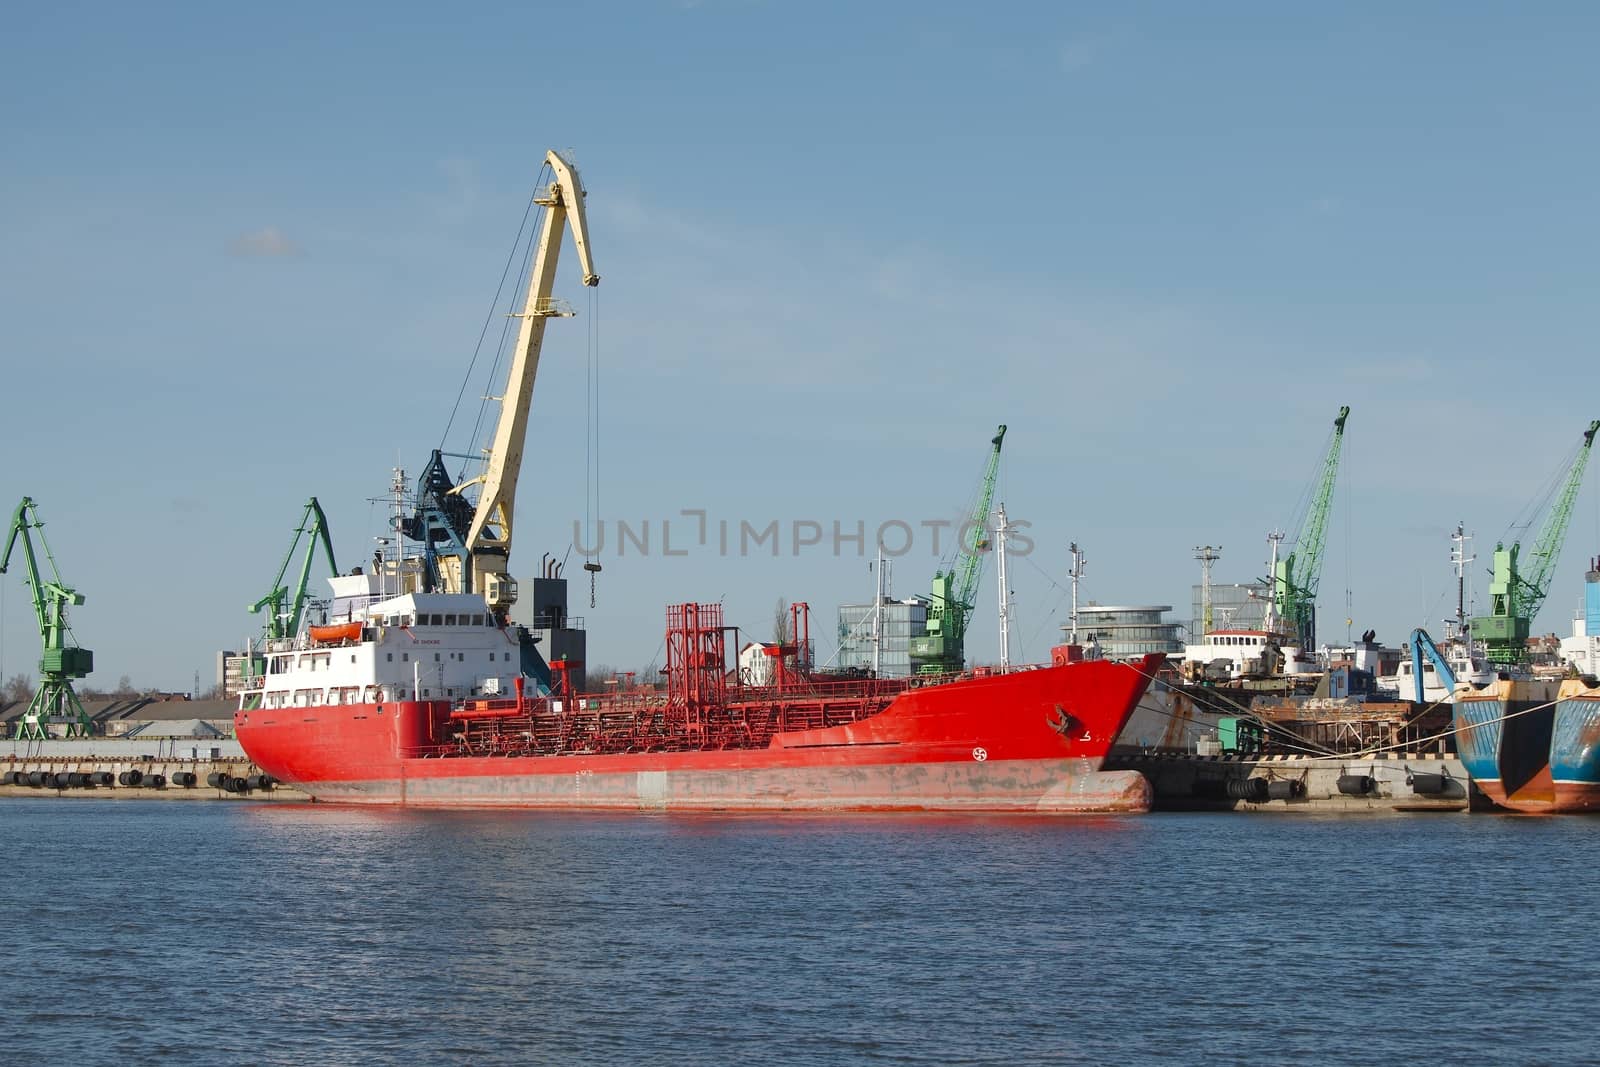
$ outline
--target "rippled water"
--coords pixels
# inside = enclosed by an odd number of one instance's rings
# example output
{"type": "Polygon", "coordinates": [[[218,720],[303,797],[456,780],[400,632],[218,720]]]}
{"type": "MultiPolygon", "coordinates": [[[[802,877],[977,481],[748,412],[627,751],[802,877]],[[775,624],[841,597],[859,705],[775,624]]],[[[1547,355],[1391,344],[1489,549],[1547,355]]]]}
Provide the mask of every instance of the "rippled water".
{"type": "Polygon", "coordinates": [[[385,812],[323,806],[40,799],[0,801],[11,861],[4,884],[6,1058],[244,1063],[497,1062],[688,1063],[802,1062],[1179,1063],[1593,1062],[1600,1052],[1585,1021],[1599,991],[1592,968],[1600,821],[1453,815],[1325,818],[1182,815],[1066,820],[886,817],[756,818],[385,812]]]}

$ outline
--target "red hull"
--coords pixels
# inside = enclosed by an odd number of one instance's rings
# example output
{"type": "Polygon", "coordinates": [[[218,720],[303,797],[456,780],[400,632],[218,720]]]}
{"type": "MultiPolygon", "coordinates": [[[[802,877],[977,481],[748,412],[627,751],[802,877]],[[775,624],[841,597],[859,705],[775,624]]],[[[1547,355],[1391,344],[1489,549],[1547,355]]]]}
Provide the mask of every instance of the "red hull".
{"type": "Polygon", "coordinates": [[[323,800],[426,806],[506,805],[547,808],[760,811],[787,810],[911,810],[1063,813],[1149,810],[1150,786],[1137,772],[1101,772],[1100,764],[1146,688],[1154,666],[1089,661],[906,690],[877,713],[842,726],[775,733],[764,747],[722,747],[683,751],[474,755],[450,743],[450,705],[429,701],[240,711],[235,730],[248,755],[266,772],[323,800]]]}

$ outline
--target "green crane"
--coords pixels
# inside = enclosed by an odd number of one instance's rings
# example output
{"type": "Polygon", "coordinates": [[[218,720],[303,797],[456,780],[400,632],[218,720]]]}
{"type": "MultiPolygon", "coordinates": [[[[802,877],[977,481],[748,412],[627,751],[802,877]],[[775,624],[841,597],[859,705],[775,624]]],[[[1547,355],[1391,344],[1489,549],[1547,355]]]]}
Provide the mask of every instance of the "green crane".
{"type": "Polygon", "coordinates": [[[294,636],[298,633],[304,609],[313,559],[320,539],[331,574],[337,576],[338,572],[324,514],[317,499],[313,496],[306,504],[300,523],[271,590],[247,609],[251,613],[264,613],[264,637],[270,641],[294,636]],[[303,536],[308,537],[306,552],[291,601],[290,591],[284,584],[291,562],[303,536]]]}
{"type": "Polygon", "coordinates": [[[24,496],[14,515],[4,553],[0,558],[0,575],[6,572],[14,547],[21,538],[43,651],[39,667],[41,682],[17,727],[17,738],[45,740],[49,723],[65,722],[67,737],[89,736],[89,718],[72,687],[72,679],[85,677],[93,671],[93,652],[73,645],[67,617],[67,608],[84,604],[84,597],[64,584],[43,534],[43,526],[32,499],[24,496]],[[38,545],[50,567],[51,580],[42,580],[30,530],[37,531],[38,545]]]}
{"type": "Polygon", "coordinates": [[[960,529],[953,553],[934,575],[925,633],[912,638],[909,644],[909,655],[916,672],[925,674],[955,672],[963,669],[965,664],[964,638],[982,568],[983,558],[989,547],[988,523],[1006,425],[1000,425],[991,442],[992,447],[980,485],[977,503],[968,522],[960,529]]]}
{"type": "Polygon", "coordinates": [[[1528,557],[1529,565],[1525,573],[1519,566],[1520,541],[1507,548],[1502,540],[1495,548],[1490,588],[1491,610],[1488,615],[1472,619],[1472,634],[1484,643],[1486,658],[1495,665],[1516,666],[1527,661],[1526,643],[1532,623],[1544,601],[1561,552],[1588,459],[1600,422],[1596,419],[1585,431],[1564,483],[1528,557]]]}
{"type": "Polygon", "coordinates": [[[1275,608],[1282,623],[1294,636],[1296,642],[1303,650],[1315,647],[1315,607],[1327,527],[1338,470],[1345,424],[1351,408],[1342,405],[1335,420],[1331,440],[1305,521],[1293,547],[1286,556],[1276,561],[1273,578],[1275,608]]]}

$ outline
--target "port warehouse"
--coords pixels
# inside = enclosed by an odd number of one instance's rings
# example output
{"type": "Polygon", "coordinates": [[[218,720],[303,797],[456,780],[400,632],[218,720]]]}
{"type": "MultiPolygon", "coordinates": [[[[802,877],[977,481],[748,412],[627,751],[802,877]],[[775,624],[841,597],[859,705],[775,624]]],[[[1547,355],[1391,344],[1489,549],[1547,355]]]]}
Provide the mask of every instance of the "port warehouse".
{"type": "Polygon", "coordinates": [[[67,723],[50,724],[48,739],[16,737],[18,721],[27,709],[27,702],[0,702],[0,726],[10,737],[0,748],[0,795],[112,795],[141,799],[162,797],[294,800],[307,799],[296,791],[284,789],[257,772],[232,734],[233,700],[193,700],[150,697],[109,697],[82,701],[93,731],[89,737],[62,738],[67,723]]]}
{"type": "Polygon", "coordinates": [[[28,707],[27,701],[0,702],[0,724],[10,742],[10,750],[0,749],[0,755],[64,758],[99,754],[112,740],[122,752],[136,749],[152,758],[243,758],[243,752],[232,738],[232,717],[237,701],[230,699],[196,700],[143,697],[88,698],[82,702],[94,736],[69,740],[58,736],[65,728],[64,724],[52,724],[50,740],[30,741],[17,737],[17,724],[28,707]]]}

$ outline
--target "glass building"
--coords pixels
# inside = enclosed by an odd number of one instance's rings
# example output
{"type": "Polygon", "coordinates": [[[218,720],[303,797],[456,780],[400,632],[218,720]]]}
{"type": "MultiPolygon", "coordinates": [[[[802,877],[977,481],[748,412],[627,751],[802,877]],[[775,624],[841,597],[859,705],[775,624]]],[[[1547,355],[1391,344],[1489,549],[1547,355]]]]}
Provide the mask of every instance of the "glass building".
{"type": "MultiPolygon", "coordinates": [[[[1265,582],[1242,584],[1225,584],[1213,583],[1210,588],[1212,609],[1211,630],[1259,630],[1264,628],[1267,608],[1270,597],[1270,585],[1265,582]]],[[[1189,632],[1196,641],[1206,632],[1203,616],[1203,587],[1197,584],[1193,588],[1193,614],[1189,632]]]]}
{"type": "MultiPolygon", "coordinates": [[[[1181,654],[1184,649],[1181,623],[1164,621],[1163,615],[1172,609],[1168,605],[1148,606],[1121,606],[1092,604],[1078,608],[1078,631],[1080,642],[1086,643],[1092,634],[1099,645],[1104,658],[1117,660],[1137,658],[1150,653],[1181,654]]],[[[1070,639],[1071,625],[1063,626],[1064,639],[1070,639]]]]}
{"type": "MultiPolygon", "coordinates": [[[[928,602],[919,596],[899,601],[885,597],[880,606],[881,616],[876,628],[878,636],[879,677],[905,677],[912,673],[909,651],[910,638],[925,635],[928,602]]],[[[868,603],[841,605],[838,610],[838,665],[842,668],[859,668],[870,671],[874,662],[874,604],[868,603]]]]}

